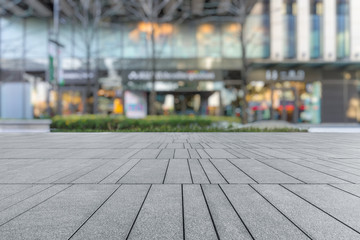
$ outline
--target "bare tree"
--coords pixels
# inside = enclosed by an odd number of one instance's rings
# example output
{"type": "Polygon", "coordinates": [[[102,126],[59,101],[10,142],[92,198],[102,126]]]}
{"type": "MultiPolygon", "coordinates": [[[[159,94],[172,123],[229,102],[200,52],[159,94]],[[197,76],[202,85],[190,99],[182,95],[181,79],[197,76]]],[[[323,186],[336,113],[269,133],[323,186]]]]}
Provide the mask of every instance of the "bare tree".
{"type": "Polygon", "coordinates": [[[247,110],[248,108],[246,99],[247,93],[248,75],[250,70],[250,65],[248,60],[247,49],[248,44],[251,38],[247,37],[246,33],[247,25],[247,21],[250,14],[254,6],[259,0],[232,0],[230,5],[229,12],[235,16],[235,20],[240,26],[239,38],[241,47],[241,87],[243,92],[242,107],[242,121],[245,125],[248,120],[248,115],[247,110]]]}
{"type": "Polygon", "coordinates": [[[87,113],[93,113],[93,108],[89,100],[91,96],[91,88],[92,82],[91,75],[91,61],[93,53],[92,49],[95,42],[96,35],[102,19],[106,15],[104,9],[104,1],[96,0],[82,0],[78,1],[72,0],[66,0],[68,4],[72,7],[74,17],[70,18],[71,24],[79,25],[80,29],[79,30],[81,42],[84,44],[85,52],[85,58],[86,80],[86,93],[87,101],[85,107],[87,113]]]}
{"type": "Polygon", "coordinates": [[[173,1],[169,0],[132,0],[128,1],[125,1],[124,4],[128,12],[132,13],[138,20],[150,23],[151,25],[150,39],[151,51],[151,61],[152,81],[152,85],[149,99],[149,103],[150,115],[157,115],[155,103],[156,101],[156,91],[155,87],[156,77],[156,60],[158,56],[156,49],[156,41],[155,37],[156,33],[156,27],[158,24],[173,21],[177,19],[175,18],[184,19],[185,17],[185,11],[180,17],[174,14],[178,7],[182,4],[183,0],[177,0],[173,1]]]}

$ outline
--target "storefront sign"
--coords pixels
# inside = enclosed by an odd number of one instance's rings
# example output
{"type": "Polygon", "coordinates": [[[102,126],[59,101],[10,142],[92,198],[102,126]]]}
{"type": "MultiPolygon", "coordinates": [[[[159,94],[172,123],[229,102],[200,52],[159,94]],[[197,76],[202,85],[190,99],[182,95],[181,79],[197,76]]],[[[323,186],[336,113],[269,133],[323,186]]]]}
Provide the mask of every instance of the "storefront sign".
{"type": "MultiPolygon", "coordinates": [[[[165,81],[183,81],[206,80],[216,80],[216,75],[214,71],[200,70],[191,70],[187,71],[157,71],[155,72],[155,76],[156,80],[165,81]]],[[[126,76],[129,81],[151,81],[153,76],[153,71],[129,71],[126,76]]]]}
{"type": "Polygon", "coordinates": [[[82,70],[78,71],[74,70],[75,71],[64,71],[63,74],[63,79],[64,79],[66,84],[73,83],[83,84],[87,82],[88,79],[90,79],[90,82],[94,82],[95,78],[95,73],[92,71],[88,73],[88,72],[82,70]]]}
{"type": "Polygon", "coordinates": [[[143,92],[138,92],[126,91],[124,95],[125,101],[125,109],[126,117],[131,118],[142,118],[146,117],[147,113],[147,107],[146,94],[143,92]]]}
{"type": "Polygon", "coordinates": [[[275,70],[266,70],[265,76],[266,78],[266,80],[274,81],[278,80],[285,81],[304,81],[305,79],[305,71],[303,70],[293,70],[289,69],[291,70],[285,70],[281,71],[275,70]]]}

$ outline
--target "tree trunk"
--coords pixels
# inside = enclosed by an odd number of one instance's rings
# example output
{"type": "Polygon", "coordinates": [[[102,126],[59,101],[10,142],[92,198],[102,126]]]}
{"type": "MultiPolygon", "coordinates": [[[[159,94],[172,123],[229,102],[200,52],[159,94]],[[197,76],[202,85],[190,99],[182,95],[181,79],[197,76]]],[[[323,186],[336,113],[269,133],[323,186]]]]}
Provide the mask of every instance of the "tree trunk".
{"type": "Polygon", "coordinates": [[[248,67],[247,58],[246,45],[244,33],[245,27],[246,22],[244,20],[241,25],[240,38],[241,48],[242,52],[241,63],[242,63],[241,70],[241,87],[243,91],[242,104],[241,103],[242,108],[241,115],[243,124],[247,124],[248,120],[248,111],[247,113],[248,108],[247,99],[246,101],[247,93],[247,87],[248,67]]]}
{"type": "Polygon", "coordinates": [[[86,113],[92,113],[91,102],[90,104],[90,100],[89,102],[91,94],[90,77],[90,44],[87,44],[86,49],[86,75],[87,73],[86,80],[86,104],[85,102],[86,109],[86,113]]]}
{"type": "Polygon", "coordinates": [[[152,23],[151,39],[152,55],[151,61],[152,67],[151,66],[152,72],[152,86],[149,99],[150,113],[150,115],[155,115],[157,114],[156,109],[156,104],[155,106],[156,100],[156,93],[155,89],[156,75],[156,68],[155,41],[155,34],[154,23],[152,23]]]}

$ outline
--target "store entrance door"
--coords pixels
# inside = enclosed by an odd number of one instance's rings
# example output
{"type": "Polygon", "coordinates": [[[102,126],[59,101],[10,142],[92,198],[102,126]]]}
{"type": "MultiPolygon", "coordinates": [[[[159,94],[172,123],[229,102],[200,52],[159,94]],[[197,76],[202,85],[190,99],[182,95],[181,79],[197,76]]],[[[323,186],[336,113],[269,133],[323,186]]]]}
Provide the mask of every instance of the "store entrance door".
{"type": "Polygon", "coordinates": [[[296,88],[277,88],[273,87],[271,93],[271,119],[276,120],[280,120],[297,123],[299,119],[299,115],[298,94],[296,88]]]}

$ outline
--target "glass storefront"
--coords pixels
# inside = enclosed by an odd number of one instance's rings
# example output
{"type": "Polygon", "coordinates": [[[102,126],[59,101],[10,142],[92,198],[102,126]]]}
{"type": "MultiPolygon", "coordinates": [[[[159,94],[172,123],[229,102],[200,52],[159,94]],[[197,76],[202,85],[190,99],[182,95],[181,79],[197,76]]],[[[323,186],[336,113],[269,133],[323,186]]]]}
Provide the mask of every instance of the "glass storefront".
{"type": "Polygon", "coordinates": [[[252,81],[248,86],[248,94],[247,99],[250,112],[249,121],[272,120],[270,119],[278,120],[282,120],[296,123],[301,122],[316,123],[320,122],[321,111],[320,107],[321,99],[321,84],[319,81],[310,83],[290,81],[278,82],[252,81]]]}

